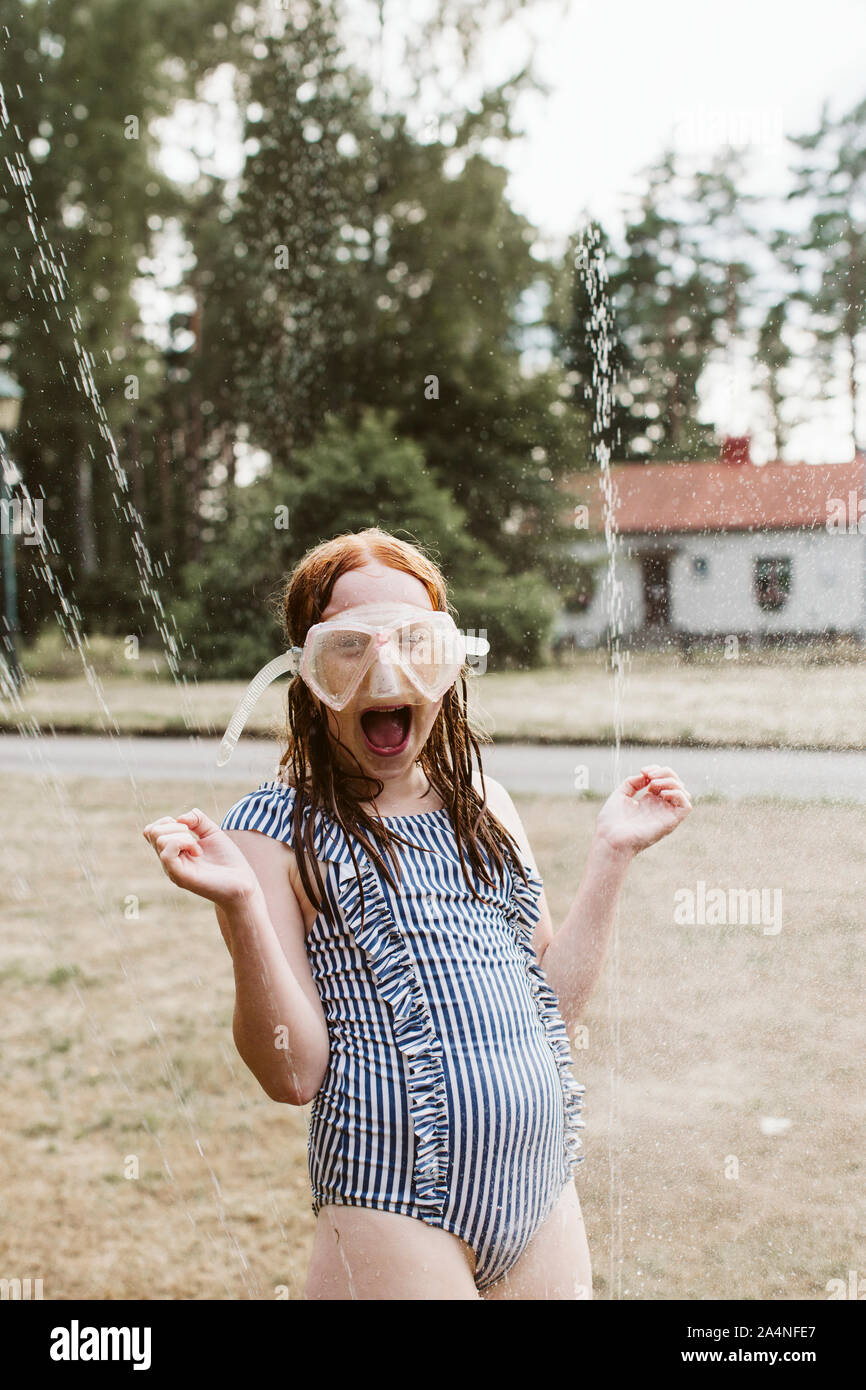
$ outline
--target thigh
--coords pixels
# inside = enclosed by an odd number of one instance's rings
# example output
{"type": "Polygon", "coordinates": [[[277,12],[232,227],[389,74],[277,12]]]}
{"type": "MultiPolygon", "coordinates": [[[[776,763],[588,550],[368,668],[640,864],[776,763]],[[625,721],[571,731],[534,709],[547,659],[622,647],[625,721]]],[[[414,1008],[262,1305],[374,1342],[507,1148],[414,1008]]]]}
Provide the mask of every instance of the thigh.
{"type": "Polygon", "coordinates": [[[573,1182],[567,1185],[550,1215],[536,1233],[518,1260],[505,1276],[480,1295],[487,1300],[575,1300],[592,1298],[591,1265],[585,1228],[576,1187],[573,1182]]]}
{"type": "Polygon", "coordinates": [[[412,1217],[361,1207],[326,1204],[320,1208],[305,1293],[307,1300],[376,1300],[479,1299],[474,1280],[475,1254],[457,1236],[412,1217]]]}

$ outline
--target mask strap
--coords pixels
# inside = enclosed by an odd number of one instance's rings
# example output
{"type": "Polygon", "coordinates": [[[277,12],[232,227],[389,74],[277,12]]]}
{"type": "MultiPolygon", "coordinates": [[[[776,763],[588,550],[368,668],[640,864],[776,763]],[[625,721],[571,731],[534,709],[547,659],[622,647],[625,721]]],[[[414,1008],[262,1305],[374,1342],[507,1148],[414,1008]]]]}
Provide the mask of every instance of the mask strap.
{"type": "Polygon", "coordinates": [[[486,655],[490,649],[490,644],[486,639],[472,636],[464,636],[464,640],[466,651],[468,655],[486,655]]]}
{"type": "Polygon", "coordinates": [[[223,766],[229,761],[250,713],[263,692],[274,679],[287,672],[297,673],[299,661],[303,649],[295,647],[283,653],[264,666],[253,678],[235,709],[223,738],[217,757],[217,766],[223,766]]]}

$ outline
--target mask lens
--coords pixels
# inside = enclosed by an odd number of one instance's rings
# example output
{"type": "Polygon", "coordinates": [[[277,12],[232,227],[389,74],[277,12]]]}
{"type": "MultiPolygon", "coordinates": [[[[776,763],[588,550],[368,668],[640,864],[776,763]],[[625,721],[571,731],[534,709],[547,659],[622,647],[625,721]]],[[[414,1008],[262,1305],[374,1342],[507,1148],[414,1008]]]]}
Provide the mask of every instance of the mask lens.
{"type": "Polygon", "coordinates": [[[403,626],[395,637],[398,642],[404,668],[410,670],[413,677],[424,690],[431,693],[446,690],[459,673],[463,657],[459,635],[450,623],[435,618],[414,621],[403,626]]]}
{"type": "Polygon", "coordinates": [[[394,692],[411,703],[419,698],[436,699],[454,682],[466,657],[463,641],[449,616],[438,612],[407,618],[399,606],[382,608],[371,605],[356,610],[359,625],[324,624],[309,636],[300,673],[319,697],[336,708],[342,707],[359,688],[377,695],[394,692]],[[384,647],[379,648],[385,631],[390,635],[384,647]],[[360,630],[369,624],[373,632],[360,630]]]}
{"type": "Polygon", "coordinates": [[[338,628],[331,632],[325,631],[318,633],[309,656],[309,674],[318,686],[324,698],[339,701],[344,700],[364,666],[374,639],[371,635],[349,629],[338,628]]]}

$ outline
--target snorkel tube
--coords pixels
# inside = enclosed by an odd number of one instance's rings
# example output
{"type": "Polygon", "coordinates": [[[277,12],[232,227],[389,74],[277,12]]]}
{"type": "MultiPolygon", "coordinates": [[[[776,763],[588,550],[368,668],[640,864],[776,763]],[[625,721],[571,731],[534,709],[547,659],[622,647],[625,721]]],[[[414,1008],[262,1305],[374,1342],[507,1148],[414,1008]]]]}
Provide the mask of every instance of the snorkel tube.
{"type": "Polygon", "coordinates": [[[291,648],[262,667],[251,681],[233,713],[217,754],[217,766],[223,766],[229,761],[251,711],[266,688],[273,680],[284,673],[297,671],[302,648],[291,648]]]}

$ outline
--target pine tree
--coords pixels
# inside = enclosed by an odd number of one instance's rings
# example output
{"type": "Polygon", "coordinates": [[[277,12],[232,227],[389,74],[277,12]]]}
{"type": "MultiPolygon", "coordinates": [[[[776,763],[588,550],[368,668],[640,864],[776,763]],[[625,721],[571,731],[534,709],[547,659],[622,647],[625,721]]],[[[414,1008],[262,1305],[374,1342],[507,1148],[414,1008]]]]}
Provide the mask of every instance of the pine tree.
{"type": "Polygon", "coordinates": [[[757,348],[758,327],[753,314],[758,257],[764,249],[764,240],[748,213],[758,201],[757,196],[742,190],[747,170],[745,150],[728,144],[715,149],[706,165],[699,164],[685,180],[684,195],[688,233],[694,247],[701,279],[707,284],[707,306],[716,347],[709,355],[709,365],[720,365],[728,379],[730,406],[714,421],[718,435],[730,432],[735,415],[751,404],[751,393],[755,378],[754,359],[757,348]]]}
{"type": "MultiPolygon", "coordinates": [[[[0,39],[13,81],[5,85],[7,158],[0,166],[0,295],[7,307],[0,338],[9,369],[25,388],[23,422],[13,445],[29,492],[44,496],[50,533],[73,572],[76,597],[85,609],[105,608],[108,565],[122,564],[128,611],[139,612],[134,554],[114,500],[119,492],[102,423],[83,386],[90,376],[118,446],[134,424],[141,427],[152,395],[150,367],[158,366],[158,354],[142,335],[133,284],[141,277],[141,260],[153,251],[156,229],[182,209],[182,198],[156,164],[157,142],[153,122],[194,89],[195,73],[217,59],[211,36],[214,25],[230,17],[236,0],[177,0],[169,6],[162,0],[102,0],[85,6],[70,0],[16,5],[0,0],[0,39]]],[[[24,581],[21,586],[22,626],[32,632],[51,603],[47,588],[24,581]]],[[[134,461],[126,460],[131,495],[142,498],[142,478],[134,461]]]]}
{"type": "MultiPolygon", "coordinates": [[[[604,310],[605,325],[593,331],[594,308],[588,277],[587,256],[591,255],[607,277],[617,261],[608,234],[595,219],[587,218],[583,228],[570,237],[565,256],[556,280],[548,317],[554,340],[554,350],[558,360],[567,371],[573,400],[579,411],[588,415],[590,421],[598,418],[599,426],[592,438],[604,445],[611,460],[632,457],[634,441],[643,433],[647,422],[636,417],[629,408],[630,394],[623,386],[636,372],[636,363],[625,342],[607,279],[598,287],[604,310]],[[610,425],[603,425],[604,414],[597,399],[600,389],[599,373],[605,378],[610,401],[610,425]],[[604,337],[605,363],[598,362],[600,335],[604,337]]],[[[595,460],[591,455],[585,461],[588,466],[594,466],[595,460]]]]}
{"type": "Polygon", "coordinates": [[[866,327],[866,216],[863,211],[866,194],[866,99],[834,121],[825,103],[817,131],[791,138],[803,157],[794,170],[797,182],[788,198],[805,202],[811,211],[808,229],[802,246],[787,245],[786,264],[800,276],[805,287],[800,294],[809,307],[824,382],[828,382],[836,373],[840,343],[844,351],[846,388],[850,411],[853,451],[866,446],[866,435],[857,376],[862,357],[866,327]]]}
{"type": "Polygon", "coordinates": [[[690,238],[698,253],[700,270],[708,285],[707,304],[715,323],[715,340],[722,349],[733,343],[744,330],[744,312],[749,304],[749,291],[755,276],[754,251],[760,235],[748,215],[748,208],[757,201],[756,195],[744,193],[741,186],[745,173],[745,157],[741,149],[726,144],[715,152],[707,169],[697,168],[688,179],[685,190],[690,238]]]}
{"type": "Polygon", "coordinates": [[[784,335],[788,314],[788,304],[785,299],[770,306],[759,330],[756,357],[769,407],[774,459],[781,459],[788,440],[788,426],[782,413],[786,398],[781,379],[784,372],[791,364],[794,355],[784,335]]]}
{"type": "Polygon", "coordinates": [[[635,365],[622,387],[632,398],[629,407],[634,417],[646,423],[644,434],[633,441],[632,450],[655,459],[684,460],[700,458],[715,448],[713,428],[699,418],[698,382],[716,344],[717,290],[683,213],[679,171],[673,151],[668,151],[647,171],[647,187],[625,229],[626,252],[609,280],[624,343],[635,365]]]}

